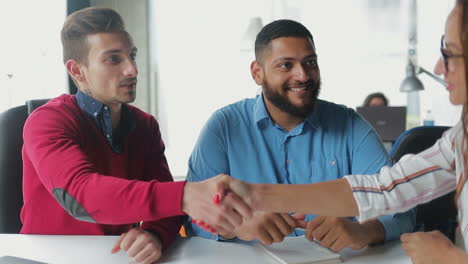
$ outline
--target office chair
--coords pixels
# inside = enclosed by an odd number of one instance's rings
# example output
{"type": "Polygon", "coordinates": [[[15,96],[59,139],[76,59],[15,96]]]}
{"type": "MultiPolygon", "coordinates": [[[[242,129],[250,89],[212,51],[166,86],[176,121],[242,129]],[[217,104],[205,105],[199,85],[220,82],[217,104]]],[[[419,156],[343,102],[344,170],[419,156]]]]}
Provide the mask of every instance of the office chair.
{"type": "MultiPolygon", "coordinates": [[[[453,243],[455,240],[455,232],[457,225],[457,209],[454,200],[455,191],[454,191],[425,204],[417,205],[417,216],[416,220],[417,226],[422,227],[422,231],[429,231],[438,230],[448,237],[453,243]]],[[[390,156],[397,162],[403,155],[411,153],[416,154],[432,146],[442,135],[450,127],[442,126],[422,126],[420,127],[416,127],[406,131],[399,136],[395,142],[390,152],[390,156]]]]}
{"type": "Polygon", "coordinates": [[[10,109],[0,114],[0,233],[19,233],[22,225],[20,219],[20,212],[23,204],[22,187],[22,160],[21,151],[23,143],[22,134],[25,121],[28,115],[35,109],[48,101],[48,99],[42,99],[38,100],[28,100],[25,105],[18,106],[10,109]]]}

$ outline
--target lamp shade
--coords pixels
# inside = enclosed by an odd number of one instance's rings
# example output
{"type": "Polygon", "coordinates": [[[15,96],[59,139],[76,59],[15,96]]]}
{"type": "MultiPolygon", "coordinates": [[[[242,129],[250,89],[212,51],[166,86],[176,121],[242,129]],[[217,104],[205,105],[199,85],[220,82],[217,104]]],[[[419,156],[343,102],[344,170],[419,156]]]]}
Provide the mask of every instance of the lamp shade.
{"type": "Polygon", "coordinates": [[[410,92],[424,90],[424,87],[421,81],[417,78],[416,69],[415,65],[413,63],[409,62],[407,65],[406,70],[406,77],[402,82],[400,86],[400,91],[403,92],[410,92]]]}
{"type": "Polygon", "coordinates": [[[412,76],[407,76],[402,82],[400,87],[400,91],[403,92],[408,92],[419,91],[424,90],[424,87],[421,81],[414,75],[410,75],[412,76]]]}

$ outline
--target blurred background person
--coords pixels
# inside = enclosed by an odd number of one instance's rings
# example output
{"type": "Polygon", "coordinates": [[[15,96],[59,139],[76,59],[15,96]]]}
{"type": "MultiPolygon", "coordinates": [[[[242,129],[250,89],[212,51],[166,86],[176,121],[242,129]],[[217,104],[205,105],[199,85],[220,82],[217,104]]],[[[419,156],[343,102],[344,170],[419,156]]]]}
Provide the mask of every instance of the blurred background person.
{"type": "Polygon", "coordinates": [[[377,93],[372,93],[367,96],[364,101],[363,104],[364,107],[369,107],[384,106],[388,106],[388,100],[386,96],[383,93],[379,92],[375,92],[377,93]]]}

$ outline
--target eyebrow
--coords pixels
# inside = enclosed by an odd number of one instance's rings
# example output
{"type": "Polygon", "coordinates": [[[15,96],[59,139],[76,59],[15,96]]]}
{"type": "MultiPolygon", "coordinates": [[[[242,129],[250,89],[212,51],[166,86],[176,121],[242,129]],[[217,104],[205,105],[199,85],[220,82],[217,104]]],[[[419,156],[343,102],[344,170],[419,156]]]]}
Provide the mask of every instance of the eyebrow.
{"type": "MultiPolygon", "coordinates": [[[[290,61],[297,60],[296,58],[292,57],[281,57],[276,59],[272,62],[275,63],[282,61],[290,61]]],[[[300,60],[312,59],[313,58],[317,58],[317,54],[312,54],[307,56],[300,60]]]]}
{"type": "MultiPolygon", "coordinates": [[[[103,55],[113,54],[115,53],[119,53],[123,52],[122,49],[110,49],[112,50],[108,50],[104,52],[103,51],[103,55]]],[[[138,49],[135,47],[133,47],[130,51],[130,53],[137,53],[138,49]]]]}

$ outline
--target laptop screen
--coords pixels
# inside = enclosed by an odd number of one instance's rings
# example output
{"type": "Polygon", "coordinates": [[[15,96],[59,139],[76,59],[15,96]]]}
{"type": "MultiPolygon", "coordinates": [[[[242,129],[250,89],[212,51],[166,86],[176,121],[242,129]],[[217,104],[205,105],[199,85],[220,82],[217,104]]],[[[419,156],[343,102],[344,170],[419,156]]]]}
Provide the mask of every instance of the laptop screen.
{"type": "Polygon", "coordinates": [[[371,126],[375,129],[377,133],[383,141],[395,141],[401,133],[403,133],[406,129],[406,107],[357,107],[357,111],[363,118],[369,122],[371,126]]]}

